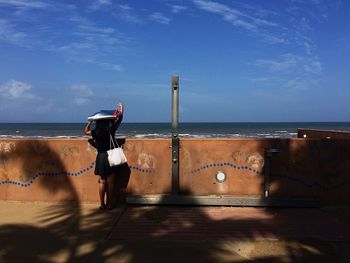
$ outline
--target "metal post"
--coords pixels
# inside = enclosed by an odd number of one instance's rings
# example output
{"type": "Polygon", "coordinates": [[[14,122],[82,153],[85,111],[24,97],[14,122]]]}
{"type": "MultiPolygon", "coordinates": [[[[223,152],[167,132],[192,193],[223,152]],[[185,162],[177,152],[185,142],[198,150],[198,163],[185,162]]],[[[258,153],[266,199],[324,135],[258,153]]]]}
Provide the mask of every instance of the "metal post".
{"type": "Polygon", "coordinates": [[[179,76],[172,76],[172,133],[178,133],[179,114],[179,76]]]}
{"type": "Polygon", "coordinates": [[[179,112],[179,76],[172,76],[172,194],[178,194],[179,192],[179,142],[178,134],[179,112]]]}

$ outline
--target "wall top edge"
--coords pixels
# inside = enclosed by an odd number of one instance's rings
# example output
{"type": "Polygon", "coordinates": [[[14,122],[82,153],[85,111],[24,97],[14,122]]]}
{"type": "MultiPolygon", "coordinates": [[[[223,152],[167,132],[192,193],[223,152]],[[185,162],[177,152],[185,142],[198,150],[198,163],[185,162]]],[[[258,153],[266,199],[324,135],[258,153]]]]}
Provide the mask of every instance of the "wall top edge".
{"type": "MultiPolygon", "coordinates": [[[[0,141],[89,141],[87,140],[91,138],[0,138],[0,141]]],[[[148,139],[142,138],[128,138],[116,137],[117,140],[121,140],[125,139],[127,141],[145,141],[143,140],[152,141],[171,141],[171,138],[146,138],[148,139]]]]}
{"type": "MultiPolygon", "coordinates": [[[[339,138],[325,139],[327,138],[178,138],[182,141],[347,141],[350,139],[339,138]]],[[[0,138],[0,142],[13,141],[88,141],[89,138],[0,138]]],[[[171,138],[127,138],[117,137],[117,139],[129,141],[171,141],[171,138]]]]}

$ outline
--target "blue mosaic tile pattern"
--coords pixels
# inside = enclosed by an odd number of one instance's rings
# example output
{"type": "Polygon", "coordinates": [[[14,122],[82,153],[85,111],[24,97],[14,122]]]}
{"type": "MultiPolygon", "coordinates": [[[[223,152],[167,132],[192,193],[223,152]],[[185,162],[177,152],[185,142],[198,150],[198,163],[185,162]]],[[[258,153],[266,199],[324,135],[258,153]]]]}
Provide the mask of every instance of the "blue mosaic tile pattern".
{"type": "Polygon", "coordinates": [[[192,170],[192,173],[198,173],[206,169],[214,167],[216,168],[219,167],[228,167],[237,170],[245,170],[254,173],[258,175],[261,175],[261,173],[255,169],[251,168],[247,166],[239,166],[228,162],[225,162],[221,163],[217,163],[207,164],[200,167],[196,169],[192,170]]]}
{"type": "MultiPolygon", "coordinates": [[[[0,181],[0,185],[12,185],[22,187],[28,187],[32,185],[37,178],[42,177],[47,177],[68,176],[80,176],[94,168],[95,162],[96,161],[94,161],[87,167],[76,172],[67,172],[49,173],[39,172],[32,177],[29,181],[25,183],[17,181],[0,181]]],[[[153,169],[142,169],[135,166],[129,166],[130,170],[134,170],[143,173],[151,173],[155,170],[153,169]]]]}
{"type": "Polygon", "coordinates": [[[139,168],[135,166],[131,166],[130,164],[129,168],[130,170],[134,170],[142,173],[150,173],[154,172],[154,169],[145,169],[139,168]]]}
{"type": "MultiPolygon", "coordinates": [[[[309,183],[304,181],[299,178],[288,176],[274,176],[274,178],[279,179],[289,180],[309,188],[316,187],[326,190],[337,189],[343,187],[347,185],[350,185],[350,180],[332,185],[327,186],[321,184],[317,182],[313,182],[309,183]]],[[[202,171],[213,167],[217,168],[218,167],[229,167],[236,170],[244,170],[249,171],[258,175],[262,175],[262,174],[258,172],[258,171],[247,166],[239,166],[226,162],[222,162],[224,163],[217,163],[207,164],[200,167],[196,169],[192,170],[192,173],[198,173],[202,172],[202,171]]]]}
{"type": "Polygon", "coordinates": [[[49,173],[39,172],[33,176],[29,182],[25,183],[20,182],[16,181],[0,181],[0,185],[13,185],[23,187],[28,187],[32,185],[37,178],[45,176],[48,177],[67,176],[78,176],[82,175],[90,170],[94,168],[94,166],[95,162],[92,162],[88,167],[76,172],[67,172],[49,173]]]}

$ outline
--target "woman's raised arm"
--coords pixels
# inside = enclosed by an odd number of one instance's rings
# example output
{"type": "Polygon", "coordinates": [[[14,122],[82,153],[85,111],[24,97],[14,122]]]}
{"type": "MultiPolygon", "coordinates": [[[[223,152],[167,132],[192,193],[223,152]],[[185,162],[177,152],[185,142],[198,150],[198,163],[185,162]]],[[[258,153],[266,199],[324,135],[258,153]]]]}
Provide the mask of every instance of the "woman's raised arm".
{"type": "Polygon", "coordinates": [[[124,105],[121,103],[119,103],[119,109],[116,114],[116,120],[114,124],[115,131],[116,130],[119,128],[119,127],[122,121],[123,117],[124,109],[124,105]]]}
{"type": "Polygon", "coordinates": [[[86,125],[84,129],[85,136],[86,135],[91,136],[91,132],[90,128],[92,123],[92,121],[89,121],[86,125]]]}

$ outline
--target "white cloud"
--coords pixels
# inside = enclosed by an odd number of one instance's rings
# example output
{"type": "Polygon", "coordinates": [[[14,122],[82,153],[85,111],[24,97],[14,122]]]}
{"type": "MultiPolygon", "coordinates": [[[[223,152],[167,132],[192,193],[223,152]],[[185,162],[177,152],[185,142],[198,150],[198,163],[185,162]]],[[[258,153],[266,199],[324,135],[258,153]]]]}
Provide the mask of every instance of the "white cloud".
{"type": "Polygon", "coordinates": [[[242,13],[239,11],[235,9],[229,7],[223,4],[211,1],[203,0],[194,0],[194,3],[201,9],[209,12],[218,14],[222,16],[225,21],[229,22],[233,25],[239,27],[249,30],[257,29],[255,25],[249,22],[248,22],[241,19],[239,18],[242,17],[242,13]]]}
{"type": "Polygon", "coordinates": [[[153,13],[148,17],[151,19],[151,20],[161,24],[169,24],[171,20],[171,19],[165,16],[161,13],[157,12],[153,13]]]}
{"type": "Polygon", "coordinates": [[[171,6],[171,11],[174,13],[179,13],[188,9],[186,6],[180,5],[171,5],[170,8],[171,6]]]}
{"type": "Polygon", "coordinates": [[[255,64],[258,66],[262,67],[266,67],[268,70],[276,72],[277,71],[281,72],[282,71],[287,71],[291,69],[296,67],[302,60],[302,58],[298,56],[291,54],[288,53],[281,56],[281,58],[277,60],[271,60],[261,59],[257,60],[255,64]]]}
{"type": "Polygon", "coordinates": [[[102,10],[105,11],[109,12],[113,17],[129,22],[139,24],[143,23],[142,22],[142,20],[133,12],[133,8],[126,4],[116,4],[109,0],[97,0],[87,7],[88,12],[94,12],[102,10]]]}
{"type": "Polygon", "coordinates": [[[128,49],[126,44],[130,41],[125,35],[118,32],[113,27],[102,27],[97,25],[88,19],[77,15],[74,15],[69,18],[72,23],[72,29],[70,33],[74,38],[67,38],[70,42],[58,45],[56,44],[50,46],[48,50],[59,53],[65,57],[70,61],[76,62],[93,64],[114,71],[122,71],[122,66],[117,63],[108,62],[113,60],[113,62],[117,60],[118,56],[123,50],[128,49]]]}
{"type": "Polygon", "coordinates": [[[76,84],[71,86],[71,91],[73,92],[74,96],[73,100],[75,104],[79,105],[83,105],[89,103],[91,99],[94,95],[93,91],[90,88],[83,84],[76,84]]]}
{"type": "Polygon", "coordinates": [[[317,85],[319,83],[319,79],[307,78],[297,77],[293,79],[291,79],[289,80],[284,83],[282,87],[287,89],[290,90],[306,90],[313,86],[317,85]]]}
{"type": "MultiPolygon", "coordinates": [[[[38,48],[59,54],[65,58],[68,62],[89,63],[113,71],[122,71],[122,66],[118,64],[118,57],[130,47],[128,46],[130,39],[126,35],[119,32],[111,26],[101,25],[99,21],[91,20],[88,13],[83,12],[74,6],[54,2],[15,0],[0,0],[0,9],[4,6],[8,9],[12,7],[15,9],[15,13],[10,11],[5,13],[1,12],[7,15],[0,19],[0,42],[4,42],[29,48],[38,48]],[[34,8],[39,9],[44,9],[51,18],[49,21],[43,20],[47,17],[41,15],[44,13],[33,10],[34,8]]],[[[94,1],[95,4],[101,6],[110,6],[111,10],[114,5],[111,1],[94,1]]],[[[119,8],[127,11],[131,9],[125,5],[120,5],[119,8]]]]}
{"type": "Polygon", "coordinates": [[[302,17],[299,22],[299,28],[304,31],[312,31],[312,27],[311,27],[310,23],[306,17],[302,17]]]}
{"type": "Polygon", "coordinates": [[[286,44],[290,43],[288,30],[281,25],[281,18],[277,22],[270,20],[279,15],[272,11],[263,9],[259,6],[255,6],[247,3],[234,3],[237,7],[235,8],[218,2],[207,0],[192,0],[198,9],[218,15],[225,21],[237,28],[244,30],[250,35],[258,38],[265,43],[273,45],[280,44],[286,44]]]}
{"type": "Polygon", "coordinates": [[[290,42],[285,38],[267,34],[261,34],[262,38],[263,41],[270,44],[282,44],[290,42]]]}
{"type": "Polygon", "coordinates": [[[119,8],[125,11],[129,11],[133,9],[128,5],[124,4],[121,5],[119,5],[119,8]]]}
{"type": "Polygon", "coordinates": [[[26,46],[25,41],[27,34],[18,30],[16,30],[15,26],[11,24],[7,21],[3,19],[0,19],[0,41],[3,41],[11,43],[17,45],[26,46]]]}
{"type": "Polygon", "coordinates": [[[305,71],[311,73],[316,74],[320,74],[322,71],[322,65],[320,61],[316,58],[316,59],[309,61],[309,63],[304,65],[304,67],[305,71]]]}
{"type": "Polygon", "coordinates": [[[115,64],[117,65],[107,64],[107,66],[110,66],[110,69],[115,71],[119,71],[119,72],[123,71],[123,67],[120,65],[119,65],[115,64]]]}
{"type": "Polygon", "coordinates": [[[0,95],[4,98],[15,100],[24,99],[37,99],[38,97],[33,94],[32,95],[31,89],[32,91],[32,87],[30,84],[23,82],[15,80],[10,80],[10,81],[3,83],[5,84],[0,85],[0,90],[1,94],[0,95]]]}
{"type": "Polygon", "coordinates": [[[24,113],[15,117],[24,118],[29,114],[41,113],[50,110],[53,105],[53,101],[45,100],[41,97],[35,94],[33,88],[31,84],[20,81],[14,80],[10,80],[0,85],[0,107],[1,111],[8,111],[12,113],[24,113]]]}
{"type": "Polygon", "coordinates": [[[297,74],[320,74],[322,71],[322,64],[317,57],[308,57],[310,56],[303,57],[288,53],[280,56],[280,58],[275,60],[271,59],[268,60],[264,59],[260,59],[255,62],[255,65],[261,67],[265,68],[270,71],[274,72],[278,72],[284,74],[290,73],[297,74]]]}
{"type": "Polygon", "coordinates": [[[21,9],[43,9],[49,6],[47,3],[40,1],[36,1],[18,0],[0,0],[0,6],[10,6],[21,9]]]}
{"type": "Polygon", "coordinates": [[[124,21],[133,23],[138,24],[142,24],[143,22],[136,13],[133,8],[128,5],[124,4],[122,5],[118,5],[114,6],[113,11],[112,9],[112,14],[115,18],[124,20],[124,21]]]}
{"type": "Polygon", "coordinates": [[[114,71],[121,72],[123,71],[123,67],[122,66],[118,64],[114,64],[105,62],[101,62],[89,59],[89,60],[85,61],[88,63],[97,65],[104,68],[108,70],[114,71]]]}
{"type": "Polygon", "coordinates": [[[203,10],[208,11],[214,13],[221,14],[225,15],[227,13],[234,13],[237,15],[239,12],[236,10],[234,10],[225,5],[213,1],[203,0],[194,0],[194,3],[198,5],[197,6],[203,10]]]}
{"type": "Polygon", "coordinates": [[[299,56],[292,54],[288,53],[283,55],[276,59],[261,59],[256,61],[255,65],[263,69],[265,69],[266,73],[270,75],[269,77],[260,77],[249,79],[254,82],[259,86],[280,87],[289,90],[305,90],[309,88],[314,87],[318,84],[320,80],[320,76],[322,72],[322,64],[320,60],[316,57],[304,56],[306,57],[299,56]],[[271,77],[271,72],[273,74],[271,77]]]}
{"type": "MultiPolygon", "coordinates": [[[[316,0],[305,1],[299,0],[294,1],[286,6],[285,10],[278,10],[271,7],[271,10],[265,10],[258,4],[254,4],[245,2],[229,1],[201,0],[192,0],[196,7],[201,10],[217,15],[225,21],[231,24],[236,28],[246,31],[249,36],[253,36],[268,44],[275,45],[281,45],[303,49],[307,56],[311,57],[315,56],[316,45],[310,34],[314,29],[314,22],[319,23],[325,20],[322,15],[332,9],[339,8],[339,3],[334,5],[332,3],[316,0]]],[[[275,67],[279,67],[275,62],[275,67]]],[[[269,66],[273,67],[272,62],[269,66]]],[[[314,68],[318,67],[314,65],[314,68]]]]}
{"type": "Polygon", "coordinates": [[[91,11],[96,11],[104,7],[108,7],[112,5],[112,2],[109,0],[94,0],[94,2],[87,8],[91,11]]]}

